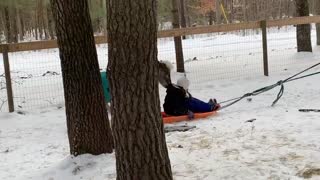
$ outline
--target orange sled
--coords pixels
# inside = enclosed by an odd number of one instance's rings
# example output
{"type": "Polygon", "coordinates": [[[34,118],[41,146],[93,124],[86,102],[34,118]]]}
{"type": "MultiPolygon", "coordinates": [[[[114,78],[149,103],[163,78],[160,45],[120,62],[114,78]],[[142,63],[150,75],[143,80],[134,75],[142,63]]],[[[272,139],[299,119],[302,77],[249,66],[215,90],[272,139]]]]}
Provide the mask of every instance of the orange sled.
{"type": "MultiPolygon", "coordinates": [[[[187,115],[177,116],[172,116],[168,115],[164,112],[162,112],[163,122],[163,123],[167,124],[168,123],[172,123],[184,121],[189,121],[189,119],[187,115]]],[[[217,112],[218,111],[213,111],[211,112],[199,113],[195,113],[194,115],[194,119],[191,120],[191,121],[199,119],[208,117],[209,116],[215,115],[217,112]]]]}

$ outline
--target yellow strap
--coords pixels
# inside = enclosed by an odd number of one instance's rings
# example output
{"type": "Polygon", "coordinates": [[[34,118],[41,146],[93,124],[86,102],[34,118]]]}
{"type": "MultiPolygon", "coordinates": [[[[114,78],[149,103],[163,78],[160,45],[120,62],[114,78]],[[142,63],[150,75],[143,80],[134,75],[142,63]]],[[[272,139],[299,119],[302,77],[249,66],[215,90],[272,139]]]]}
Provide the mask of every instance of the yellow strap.
{"type": "Polygon", "coordinates": [[[220,3],[220,7],[222,12],[223,12],[224,17],[227,23],[229,23],[229,22],[226,15],[224,8],[222,3],[220,3]]]}

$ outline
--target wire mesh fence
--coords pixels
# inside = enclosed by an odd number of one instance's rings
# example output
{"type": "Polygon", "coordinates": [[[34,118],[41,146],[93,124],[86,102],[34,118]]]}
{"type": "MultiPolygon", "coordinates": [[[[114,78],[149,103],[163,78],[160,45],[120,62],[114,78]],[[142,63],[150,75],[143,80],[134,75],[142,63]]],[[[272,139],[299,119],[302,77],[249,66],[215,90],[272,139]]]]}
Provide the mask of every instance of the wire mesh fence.
{"type": "MultiPolygon", "coordinates": [[[[210,81],[220,79],[240,78],[244,78],[253,74],[263,74],[262,57],[262,44],[261,35],[243,35],[243,32],[239,31],[224,33],[214,33],[207,37],[196,38],[184,44],[185,59],[186,59],[185,65],[188,76],[195,86],[199,82],[210,81]]],[[[250,30],[253,31],[261,31],[259,30],[250,30]]]]}
{"type": "Polygon", "coordinates": [[[63,93],[62,78],[61,73],[60,62],[57,49],[52,49],[48,50],[43,50],[39,51],[27,52],[9,53],[10,66],[14,99],[15,110],[21,110],[39,108],[46,107],[52,105],[60,105],[63,101],[63,93]]]}
{"type": "Polygon", "coordinates": [[[7,100],[6,91],[6,86],[5,77],[3,61],[2,59],[0,62],[0,111],[8,111],[7,104],[6,105],[7,100]]]}
{"type": "MultiPolygon", "coordinates": [[[[239,79],[263,76],[263,55],[261,29],[246,30],[234,31],[226,33],[215,33],[187,36],[187,40],[183,40],[183,49],[186,74],[192,83],[190,88],[194,88],[201,83],[205,82],[210,83],[216,80],[239,79]]],[[[64,105],[63,87],[61,70],[58,49],[48,49],[46,50],[32,51],[9,53],[15,108],[17,110],[27,110],[52,106],[56,106],[60,107],[64,105]]],[[[282,28],[268,28],[268,50],[270,75],[276,74],[284,72],[289,68],[293,68],[302,64],[302,63],[307,65],[314,62],[308,62],[308,59],[313,60],[320,59],[320,52],[315,43],[315,28],[312,29],[312,40],[314,47],[314,53],[297,53],[295,27],[291,26],[286,26],[282,28]]],[[[175,65],[175,50],[173,38],[160,38],[158,41],[158,59],[171,61],[175,65]]],[[[5,81],[2,57],[0,57],[0,111],[7,111],[5,81]]],[[[108,61],[108,44],[101,44],[97,46],[97,51],[100,67],[100,71],[105,71],[108,61]]]]}
{"type": "Polygon", "coordinates": [[[291,26],[287,26],[279,29],[276,33],[274,29],[268,35],[268,46],[269,50],[268,54],[269,58],[270,73],[273,74],[281,72],[285,72],[288,68],[292,68],[301,67],[301,65],[306,67],[312,65],[314,62],[314,60],[320,60],[320,56],[319,47],[316,43],[317,39],[316,38],[316,30],[315,26],[312,26],[311,33],[311,40],[312,44],[313,52],[297,52],[296,28],[297,27],[291,26]]]}

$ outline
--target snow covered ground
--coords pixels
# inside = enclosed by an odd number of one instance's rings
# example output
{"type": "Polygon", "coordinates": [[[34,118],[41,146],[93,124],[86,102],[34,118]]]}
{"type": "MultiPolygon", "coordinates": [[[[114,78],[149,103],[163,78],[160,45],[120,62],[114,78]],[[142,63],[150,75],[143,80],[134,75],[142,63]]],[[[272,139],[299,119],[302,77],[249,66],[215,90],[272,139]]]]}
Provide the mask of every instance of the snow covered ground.
{"type": "MultiPolygon", "coordinates": [[[[175,180],[263,179],[301,179],[305,178],[320,179],[320,114],[314,112],[304,113],[297,110],[301,108],[311,108],[320,109],[319,95],[320,91],[320,75],[318,75],[285,84],[285,93],[276,106],[269,107],[278,92],[278,88],[255,97],[250,101],[244,100],[235,105],[221,111],[215,116],[200,121],[177,123],[197,126],[188,132],[172,132],[166,134],[167,143],[174,177],[175,180]],[[252,122],[245,122],[251,119],[257,119],[252,122]]],[[[270,77],[263,77],[262,72],[262,61],[260,36],[241,37],[234,35],[224,35],[184,41],[185,55],[187,60],[186,65],[187,75],[192,84],[190,90],[194,96],[204,100],[214,97],[221,101],[236,97],[264,86],[272,84],[312,65],[320,61],[320,49],[314,45],[314,53],[296,53],[294,35],[294,31],[288,32],[269,34],[270,66],[270,77]],[[192,61],[195,56],[198,61],[192,61]]],[[[31,110],[22,107],[20,111],[13,113],[0,112],[0,180],[7,180],[16,179],[53,180],[65,179],[69,180],[86,179],[99,180],[116,178],[114,154],[97,156],[85,155],[75,158],[69,156],[63,100],[51,101],[54,105],[46,108],[38,108],[31,110]]],[[[46,92],[54,97],[58,97],[59,83],[59,76],[53,73],[43,76],[46,71],[54,71],[60,73],[56,63],[51,64],[53,58],[59,58],[53,50],[40,53],[43,58],[34,58],[39,52],[11,54],[17,77],[32,74],[32,79],[16,79],[24,89],[20,95],[29,96],[35,90],[43,93],[32,95],[31,99],[43,96],[47,99],[46,92]],[[18,63],[24,59],[33,60],[38,66],[22,64],[18,63]],[[42,81],[49,83],[48,87],[43,87],[42,81]]],[[[159,45],[160,59],[174,60],[173,50],[171,41],[161,41],[159,45]]],[[[98,49],[100,60],[106,56],[105,46],[98,49]]],[[[164,89],[160,89],[161,100],[164,98],[164,89]]],[[[179,75],[174,73],[172,78],[176,79],[179,75]]],[[[320,71],[319,67],[309,72],[320,71]]],[[[99,64],[105,68],[106,62],[99,64]]]]}
{"type": "MultiPolygon", "coordinates": [[[[305,113],[297,112],[299,108],[320,108],[319,93],[319,76],[315,76],[306,79],[290,83],[285,86],[285,95],[274,108],[269,106],[275,97],[277,91],[271,91],[256,97],[250,102],[244,101],[220,112],[218,115],[201,121],[180,123],[181,124],[195,125],[197,128],[188,132],[177,132],[167,133],[167,140],[173,172],[175,179],[275,179],[299,179],[299,176],[309,169],[320,169],[320,130],[319,113],[305,113]],[[252,123],[246,123],[246,121],[253,118],[257,119],[252,123]]],[[[95,157],[88,155],[72,158],[68,154],[68,146],[65,121],[64,109],[49,108],[45,110],[29,111],[24,114],[10,113],[0,113],[0,179],[46,179],[50,180],[69,179],[115,179],[115,161],[114,154],[95,157]]],[[[219,99],[230,98],[275,82],[292,73],[288,71],[281,75],[268,78],[264,77],[241,80],[225,80],[210,82],[204,82],[196,89],[190,89],[194,96],[206,99],[213,95],[219,99]]]]}

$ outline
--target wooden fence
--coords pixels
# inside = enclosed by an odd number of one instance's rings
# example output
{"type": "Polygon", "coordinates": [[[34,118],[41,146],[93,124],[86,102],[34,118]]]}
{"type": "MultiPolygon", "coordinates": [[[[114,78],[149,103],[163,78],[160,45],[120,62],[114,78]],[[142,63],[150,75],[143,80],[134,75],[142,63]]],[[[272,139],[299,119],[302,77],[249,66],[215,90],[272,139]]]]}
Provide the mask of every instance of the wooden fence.
{"type": "MultiPolygon", "coordinates": [[[[264,75],[268,76],[268,61],[267,38],[267,33],[266,29],[269,27],[277,27],[293,25],[307,24],[316,23],[320,23],[320,16],[308,16],[306,17],[298,17],[278,20],[258,21],[242,23],[216,25],[195,27],[183,28],[167,30],[158,32],[158,38],[175,37],[179,37],[189,35],[204,34],[222,32],[226,32],[242,30],[251,29],[261,29],[262,31],[263,55],[264,75]]],[[[6,84],[7,93],[7,97],[9,112],[13,112],[14,110],[13,94],[10,73],[10,65],[9,60],[8,53],[23,51],[39,50],[44,49],[58,48],[57,41],[55,40],[48,40],[50,41],[45,41],[27,42],[11,44],[0,44],[0,51],[3,55],[6,84]]],[[[108,41],[106,36],[96,36],[95,39],[96,44],[106,44],[108,41]]]]}

